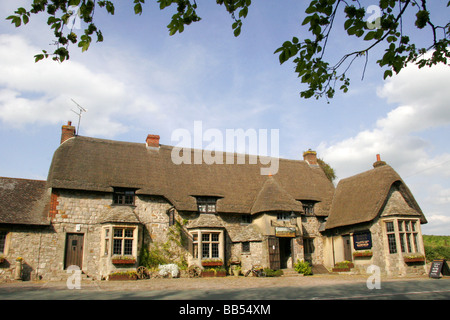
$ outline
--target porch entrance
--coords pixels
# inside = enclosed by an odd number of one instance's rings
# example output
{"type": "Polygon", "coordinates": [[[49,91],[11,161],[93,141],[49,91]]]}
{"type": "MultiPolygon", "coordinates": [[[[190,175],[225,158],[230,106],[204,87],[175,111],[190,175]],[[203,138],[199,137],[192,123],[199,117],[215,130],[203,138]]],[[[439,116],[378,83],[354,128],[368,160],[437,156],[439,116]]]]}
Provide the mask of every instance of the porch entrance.
{"type": "Polygon", "coordinates": [[[292,256],[292,238],[288,237],[276,237],[272,236],[268,238],[269,265],[269,268],[275,270],[284,269],[292,267],[289,263],[290,259],[292,256]]]}
{"type": "Polygon", "coordinates": [[[283,269],[290,268],[293,266],[291,265],[290,265],[289,261],[292,256],[292,238],[285,237],[281,237],[279,238],[280,250],[280,268],[283,269]]]}
{"type": "Polygon", "coordinates": [[[66,238],[65,260],[64,265],[65,270],[71,265],[75,265],[82,269],[83,246],[84,240],[84,234],[67,233],[66,238]]]}

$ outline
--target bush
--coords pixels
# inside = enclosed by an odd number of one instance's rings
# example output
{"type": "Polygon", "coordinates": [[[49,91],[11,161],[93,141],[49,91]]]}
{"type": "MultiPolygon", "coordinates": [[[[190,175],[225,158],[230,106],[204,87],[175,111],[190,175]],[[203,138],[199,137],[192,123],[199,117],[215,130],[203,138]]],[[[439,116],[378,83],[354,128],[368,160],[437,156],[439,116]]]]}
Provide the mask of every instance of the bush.
{"type": "Polygon", "coordinates": [[[311,275],[312,273],[312,269],[310,265],[307,261],[303,261],[297,260],[297,263],[294,264],[294,269],[299,273],[305,275],[311,275]]]}
{"type": "Polygon", "coordinates": [[[268,277],[278,277],[283,275],[283,271],[281,270],[274,270],[269,268],[265,268],[263,271],[266,275],[268,277]]]}
{"type": "Polygon", "coordinates": [[[438,246],[425,246],[425,251],[426,257],[429,262],[434,261],[432,260],[443,259],[450,260],[450,247],[438,246]]]}

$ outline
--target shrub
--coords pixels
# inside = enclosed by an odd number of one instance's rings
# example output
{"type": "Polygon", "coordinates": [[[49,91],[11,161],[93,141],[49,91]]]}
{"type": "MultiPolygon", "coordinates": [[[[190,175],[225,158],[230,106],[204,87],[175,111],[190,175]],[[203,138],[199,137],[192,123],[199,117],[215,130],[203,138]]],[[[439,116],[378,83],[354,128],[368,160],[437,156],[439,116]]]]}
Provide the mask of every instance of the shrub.
{"type": "Polygon", "coordinates": [[[307,261],[303,261],[297,260],[297,263],[294,264],[294,269],[299,273],[305,275],[311,275],[312,273],[312,269],[310,265],[307,261]]]}
{"type": "Polygon", "coordinates": [[[266,275],[268,277],[278,277],[283,275],[283,271],[281,270],[274,270],[269,268],[265,268],[263,271],[266,275]]]}

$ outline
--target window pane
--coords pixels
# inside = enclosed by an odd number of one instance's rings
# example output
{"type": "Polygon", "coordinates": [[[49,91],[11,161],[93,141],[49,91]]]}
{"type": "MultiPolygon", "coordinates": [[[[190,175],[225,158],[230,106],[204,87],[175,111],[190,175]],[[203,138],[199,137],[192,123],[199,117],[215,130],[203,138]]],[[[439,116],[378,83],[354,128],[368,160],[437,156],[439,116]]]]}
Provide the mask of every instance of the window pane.
{"type": "Polygon", "coordinates": [[[193,258],[196,258],[197,260],[198,256],[198,243],[194,243],[193,246],[193,258]]]}
{"type": "Polygon", "coordinates": [[[219,234],[215,233],[211,234],[211,241],[213,241],[218,242],[219,240],[219,234]]]}
{"type": "Polygon", "coordinates": [[[7,232],[5,231],[0,231],[0,253],[3,253],[5,249],[6,240],[6,236],[7,232]]]}
{"type": "Polygon", "coordinates": [[[211,246],[211,257],[214,258],[218,258],[219,256],[219,247],[218,243],[212,243],[211,246]]]}
{"type": "Polygon", "coordinates": [[[250,252],[250,242],[242,242],[242,252],[250,252]]]}
{"type": "Polygon", "coordinates": [[[408,252],[412,252],[411,247],[411,238],[410,240],[411,234],[406,234],[407,240],[406,239],[407,244],[408,252]]]}
{"type": "Polygon", "coordinates": [[[124,255],[132,255],[133,250],[133,240],[131,239],[125,239],[124,242],[124,255]]]}
{"type": "Polygon", "coordinates": [[[122,237],[123,235],[123,229],[120,229],[114,228],[114,237],[122,237]]]}
{"type": "Polygon", "coordinates": [[[405,246],[404,239],[405,235],[404,233],[400,233],[400,237],[401,251],[404,252],[405,252],[405,246]]]}
{"type": "Polygon", "coordinates": [[[206,242],[205,241],[207,242],[210,241],[210,234],[208,233],[203,233],[202,236],[202,242],[206,242]]]}
{"type": "Polygon", "coordinates": [[[133,237],[133,229],[125,229],[125,237],[133,237]]]}
{"type": "Polygon", "coordinates": [[[408,233],[410,230],[410,221],[405,221],[405,229],[408,233]]]}
{"type": "Polygon", "coordinates": [[[210,258],[210,244],[208,243],[202,243],[202,258],[210,258]]]}
{"type": "Polygon", "coordinates": [[[403,231],[403,221],[398,221],[398,227],[399,231],[403,231]]]}
{"type": "Polygon", "coordinates": [[[116,255],[122,255],[122,240],[118,239],[114,239],[113,246],[113,254],[116,255]]]}
{"type": "Polygon", "coordinates": [[[415,221],[411,221],[412,228],[412,232],[413,230],[415,233],[416,229],[416,222],[415,221]]]}
{"type": "Polygon", "coordinates": [[[394,232],[394,223],[392,222],[386,222],[387,233],[388,232],[394,232]]]}
{"type": "Polygon", "coordinates": [[[107,256],[109,252],[109,239],[106,239],[105,242],[104,255],[107,256]]]}
{"type": "Polygon", "coordinates": [[[397,249],[395,237],[395,234],[388,234],[388,238],[389,250],[391,254],[396,253],[397,253],[397,249]]]}
{"type": "Polygon", "coordinates": [[[419,251],[418,240],[418,236],[416,232],[414,235],[413,233],[413,239],[415,248],[415,252],[419,252],[420,250],[419,251]]]}

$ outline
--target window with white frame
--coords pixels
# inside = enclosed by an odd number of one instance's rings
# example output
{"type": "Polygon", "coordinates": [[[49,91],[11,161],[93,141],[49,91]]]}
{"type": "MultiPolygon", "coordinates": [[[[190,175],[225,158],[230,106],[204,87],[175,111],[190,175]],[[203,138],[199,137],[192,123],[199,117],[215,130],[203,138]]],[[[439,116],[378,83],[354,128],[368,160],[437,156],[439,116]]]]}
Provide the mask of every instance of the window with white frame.
{"type": "Polygon", "coordinates": [[[420,252],[418,238],[418,230],[416,225],[417,221],[415,220],[398,220],[398,226],[401,249],[403,253],[407,253],[420,252]]]}
{"type": "Polygon", "coordinates": [[[393,221],[389,221],[387,222],[386,223],[386,231],[388,242],[389,252],[392,254],[397,253],[397,246],[395,232],[394,223],[393,221]]]}
{"type": "Polygon", "coordinates": [[[122,226],[116,226],[108,226],[103,229],[103,256],[132,256],[136,254],[137,236],[136,227],[122,226]]]}
{"type": "Polygon", "coordinates": [[[200,254],[201,259],[221,258],[221,253],[222,241],[221,232],[207,231],[196,231],[191,233],[192,239],[192,254],[193,258],[198,259],[200,254]]]}
{"type": "Polygon", "coordinates": [[[400,251],[403,253],[408,253],[421,252],[419,244],[419,229],[418,225],[419,221],[418,219],[413,220],[411,219],[397,219],[385,222],[386,228],[386,232],[389,250],[391,254],[397,253],[400,251]]]}

